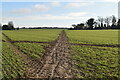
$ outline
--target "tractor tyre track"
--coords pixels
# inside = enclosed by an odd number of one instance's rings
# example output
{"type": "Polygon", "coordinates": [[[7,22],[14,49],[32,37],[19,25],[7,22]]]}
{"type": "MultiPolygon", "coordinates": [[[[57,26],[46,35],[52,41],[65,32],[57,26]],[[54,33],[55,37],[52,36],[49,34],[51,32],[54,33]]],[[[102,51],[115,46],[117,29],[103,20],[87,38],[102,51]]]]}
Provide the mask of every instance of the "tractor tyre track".
{"type": "Polygon", "coordinates": [[[50,78],[48,79],[55,78],[73,78],[72,68],[72,64],[71,64],[72,62],[70,54],[68,39],[65,32],[63,31],[62,31],[58,38],[55,42],[52,48],[49,52],[50,53],[46,53],[46,55],[41,59],[41,63],[43,63],[42,67],[38,70],[36,72],[37,76],[36,74],[36,77],[41,78],[50,78]]]}

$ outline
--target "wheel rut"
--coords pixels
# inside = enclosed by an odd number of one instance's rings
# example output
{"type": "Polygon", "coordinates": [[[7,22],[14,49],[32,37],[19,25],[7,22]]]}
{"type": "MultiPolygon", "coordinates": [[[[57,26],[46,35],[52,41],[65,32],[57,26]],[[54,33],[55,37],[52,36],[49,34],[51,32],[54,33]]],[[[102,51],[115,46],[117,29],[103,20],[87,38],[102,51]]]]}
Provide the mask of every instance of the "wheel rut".
{"type": "Polygon", "coordinates": [[[64,30],[63,32],[62,30],[61,34],[60,34],[52,47],[49,52],[44,54],[44,58],[43,56],[40,61],[41,61],[41,63],[35,71],[35,69],[29,73],[27,74],[32,74],[27,76],[30,77],[31,77],[31,75],[35,74],[34,75],[34,77],[37,78],[50,78],[48,79],[57,78],[73,78],[72,69],[72,62],[70,54],[70,51],[69,46],[70,48],[68,41],[68,39],[64,30]]]}

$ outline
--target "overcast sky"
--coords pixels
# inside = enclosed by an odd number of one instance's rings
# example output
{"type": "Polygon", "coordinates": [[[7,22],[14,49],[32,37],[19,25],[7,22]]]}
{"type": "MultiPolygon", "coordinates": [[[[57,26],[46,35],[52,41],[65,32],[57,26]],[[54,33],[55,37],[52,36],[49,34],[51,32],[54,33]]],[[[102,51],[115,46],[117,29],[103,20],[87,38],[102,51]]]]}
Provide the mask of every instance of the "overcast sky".
{"type": "Polygon", "coordinates": [[[1,20],[2,18],[2,24],[7,24],[8,21],[13,21],[15,25],[15,27],[20,27],[25,26],[29,27],[30,26],[43,26],[48,27],[46,26],[63,27],[69,27],[73,24],[81,23],[82,22],[86,22],[87,19],[92,18],[97,18],[97,16],[108,17],[106,16],[116,15],[114,16],[118,17],[118,1],[120,0],[101,0],[101,2],[97,0],[78,0],[80,1],[78,2],[69,2],[67,1],[65,2],[57,0],[54,2],[45,2],[41,1],[37,2],[16,2],[13,0],[12,1],[14,2],[6,2],[10,0],[4,0],[6,1],[2,2],[2,10],[0,13],[2,12],[2,17],[0,17],[1,20]]]}

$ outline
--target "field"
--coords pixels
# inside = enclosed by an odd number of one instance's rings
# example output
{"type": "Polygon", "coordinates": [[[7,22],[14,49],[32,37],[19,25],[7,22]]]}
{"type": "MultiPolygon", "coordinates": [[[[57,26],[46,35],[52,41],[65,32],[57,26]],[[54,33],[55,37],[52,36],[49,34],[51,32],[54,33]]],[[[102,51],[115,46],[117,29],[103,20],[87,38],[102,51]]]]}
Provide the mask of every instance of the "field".
{"type": "Polygon", "coordinates": [[[36,29],[30,30],[19,30],[3,31],[2,40],[5,41],[1,43],[3,43],[2,55],[3,63],[2,61],[3,69],[3,77],[11,78],[18,78],[23,77],[23,74],[30,78],[37,78],[35,77],[42,78],[46,78],[50,77],[52,78],[56,77],[65,78],[94,78],[119,78],[119,74],[118,70],[119,66],[118,60],[119,62],[118,55],[118,38],[119,40],[118,34],[118,30],[68,30],[62,31],[62,29],[42,29],[38,30],[36,29]],[[8,67],[13,69],[8,69],[8,67]],[[21,55],[16,55],[16,54],[20,54],[21,55]],[[10,46],[12,45],[13,47],[10,46]],[[27,67],[26,69],[24,68],[27,67]]]}
{"type": "Polygon", "coordinates": [[[4,35],[5,34],[13,41],[49,41],[47,42],[52,41],[57,38],[57,37],[61,30],[56,30],[58,29],[53,30],[55,29],[51,30],[45,30],[47,29],[43,30],[39,30],[35,29],[37,30],[21,30],[15,31],[17,30],[13,31],[4,31],[4,35]]]}
{"type": "Polygon", "coordinates": [[[102,44],[105,45],[103,44],[108,45],[118,45],[118,41],[119,37],[118,34],[118,30],[72,30],[70,31],[66,31],[70,40],[70,43],[74,43],[87,44],[102,44]]]}
{"type": "Polygon", "coordinates": [[[118,57],[119,57],[118,54],[118,48],[104,47],[97,47],[91,46],[93,47],[87,46],[72,46],[73,51],[72,53],[75,66],[79,71],[78,74],[75,74],[80,78],[103,78],[118,77],[119,74],[118,69],[119,67],[118,60],[119,62],[118,57]]]}
{"type": "Polygon", "coordinates": [[[3,42],[2,45],[3,43],[2,50],[2,65],[3,77],[8,78],[13,78],[20,77],[24,75],[24,66],[21,58],[16,54],[15,53],[13,49],[12,51],[12,49],[9,44],[10,43],[3,42]]]}
{"type": "Polygon", "coordinates": [[[40,59],[40,57],[44,54],[42,53],[46,53],[45,52],[44,48],[43,50],[44,46],[47,46],[47,44],[43,44],[31,43],[15,43],[15,45],[19,47],[17,48],[32,58],[36,59],[40,59]]]}
{"type": "Polygon", "coordinates": [[[44,48],[48,46],[48,44],[37,43],[33,43],[35,42],[38,41],[42,42],[49,41],[47,42],[53,41],[55,40],[61,31],[62,30],[20,30],[18,31],[3,31],[2,40],[3,41],[5,41],[1,44],[3,45],[2,48],[2,59],[3,63],[2,61],[3,73],[2,71],[3,75],[3,78],[18,78],[22,76],[25,72],[24,68],[25,64],[21,63],[24,62],[19,58],[21,57],[17,55],[14,53],[19,53],[18,51],[16,52],[12,47],[9,46],[12,45],[16,47],[14,49],[18,49],[19,50],[23,53],[25,54],[33,60],[35,60],[39,61],[39,60],[44,53],[46,52],[44,48]],[[27,43],[23,42],[21,43],[21,41],[32,41],[34,42],[32,43],[27,43]],[[12,43],[11,41],[20,41],[20,42],[16,43],[12,43]],[[10,68],[11,70],[7,69],[10,68]]]}
{"type": "Polygon", "coordinates": [[[67,35],[68,33],[69,41],[70,43],[81,44],[86,44],[84,45],[77,45],[71,46],[72,51],[72,55],[74,62],[75,67],[78,71],[78,73],[76,75],[80,78],[112,78],[116,77],[117,78],[119,74],[118,70],[119,66],[118,59],[118,47],[107,47],[111,45],[113,46],[117,45],[116,46],[120,45],[118,43],[119,36],[118,38],[118,30],[72,30],[70,31],[66,31],[67,35]],[[91,45],[95,45],[93,46],[89,46],[91,45]],[[97,45],[101,45],[101,46],[97,46],[97,45]],[[100,47],[102,46],[103,44],[103,47],[100,47]],[[87,44],[88,44],[90,45],[86,45],[87,44]]]}

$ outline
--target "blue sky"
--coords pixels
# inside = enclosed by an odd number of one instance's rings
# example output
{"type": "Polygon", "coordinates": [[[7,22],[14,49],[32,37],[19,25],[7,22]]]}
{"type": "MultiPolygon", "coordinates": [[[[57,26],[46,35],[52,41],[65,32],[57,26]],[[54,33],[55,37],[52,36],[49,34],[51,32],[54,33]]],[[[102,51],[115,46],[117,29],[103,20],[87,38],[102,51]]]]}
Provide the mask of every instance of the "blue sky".
{"type": "Polygon", "coordinates": [[[85,1],[75,2],[62,2],[58,1],[52,2],[6,2],[2,2],[2,24],[7,24],[8,21],[13,21],[15,25],[15,27],[19,27],[26,26],[28,27],[33,26],[46,26],[44,27],[50,26],[57,27],[55,26],[65,27],[69,27],[73,24],[81,23],[82,22],[86,22],[89,18],[93,18],[97,19],[97,16],[107,17],[112,15],[116,15],[114,16],[118,17],[118,4],[117,0],[116,1],[112,0],[104,0],[100,2],[98,2],[94,0],[90,2],[91,1],[85,0],[87,1],[83,0],[85,1]]]}

